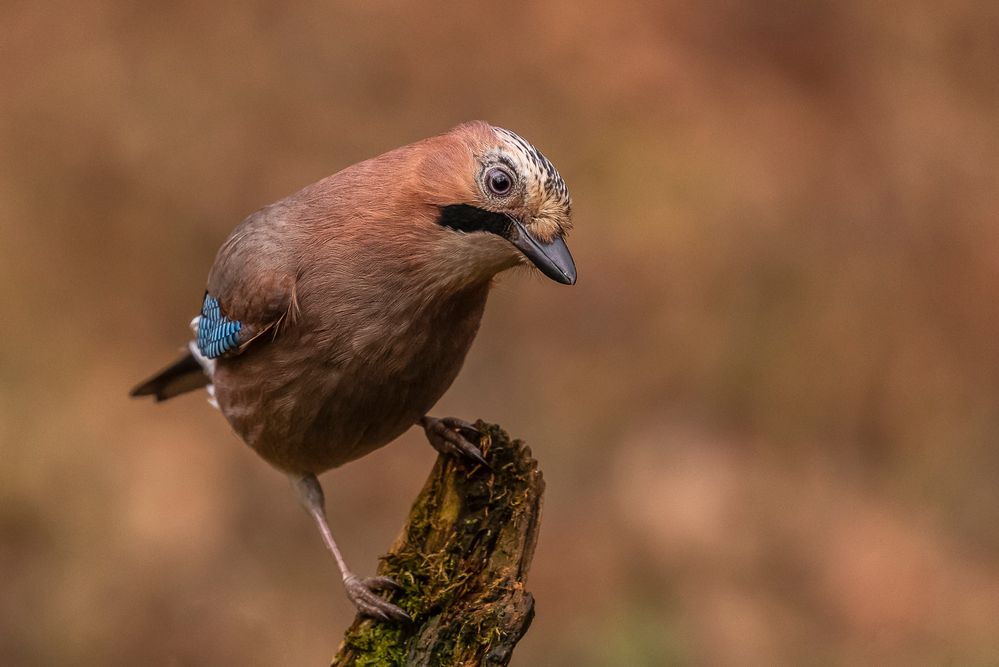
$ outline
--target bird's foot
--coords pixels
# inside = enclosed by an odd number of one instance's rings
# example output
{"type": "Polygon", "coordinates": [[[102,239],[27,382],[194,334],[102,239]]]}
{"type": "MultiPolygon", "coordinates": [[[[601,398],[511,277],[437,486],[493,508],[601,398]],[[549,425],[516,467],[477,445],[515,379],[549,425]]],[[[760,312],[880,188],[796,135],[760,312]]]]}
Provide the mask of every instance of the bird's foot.
{"type": "Polygon", "coordinates": [[[478,441],[483,433],[472,424],[457,418],[436,418],[425,416],[420,422],[423,427],[431,445],[440,453],[469,459],[491,470],[491,466],[485,459],[480,449],[472,440],[478,441]]]}
{"type": "Polygon", "coordinates": [[[385,621],[410,622],[411,618],[403,609],[385,600],[376,594],[380,591],[401,590],[401,586],[391,578],[382,576],[365,578],[361,578],[349,573],[344,579],[344,585],[348,597],[361,615],[385,621]]]}

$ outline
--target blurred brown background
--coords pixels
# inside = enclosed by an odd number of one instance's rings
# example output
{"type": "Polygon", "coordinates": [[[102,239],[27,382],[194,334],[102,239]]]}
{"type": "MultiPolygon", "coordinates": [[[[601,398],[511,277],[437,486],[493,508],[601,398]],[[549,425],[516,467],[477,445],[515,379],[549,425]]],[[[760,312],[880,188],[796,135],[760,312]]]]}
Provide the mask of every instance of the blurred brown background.
{"type": "MultiPolygon", "coordinates": [[[[185,338],[217,246],[243,215],[343,166],[476,117],[522,132],[553,159],[573,191],[577,228],[571,240],[581,279],[572,289],[514,274],[500,282],[464,372],[436,412],[495,420],[533,445],[548,481],[545,521],[531,579],[539,616],[514,658],[517,665],[997,664],[999,648],[999,4],[989,0],[883,3],[848,1],[440,3],[222,3],[13,2],[0,9],[0,664],[71,664],[322,665],[352,616],[333,565],[284,479],[242,446],[200,394],[159,406],[127,400],[129,386],[170,359],[185,338]]],[[[355,569],[369,574],[398,529],[435,456],[416,430],[376,454],[326,476],[333,527],[355,569]]]]}

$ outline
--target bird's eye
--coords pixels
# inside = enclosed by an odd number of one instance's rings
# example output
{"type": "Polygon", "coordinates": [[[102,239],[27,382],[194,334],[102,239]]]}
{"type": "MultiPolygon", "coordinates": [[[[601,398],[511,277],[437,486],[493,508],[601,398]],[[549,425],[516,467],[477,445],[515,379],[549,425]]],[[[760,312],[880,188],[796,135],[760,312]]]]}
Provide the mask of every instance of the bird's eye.
{"type": "Polygon", "coordinates": [[[486,185],[492,193],[499,196],[505,196],[511,192],[513,185],[513,180],[510,174],[502,168],[495,167],[488,170],[485,176],[486,185]]]}

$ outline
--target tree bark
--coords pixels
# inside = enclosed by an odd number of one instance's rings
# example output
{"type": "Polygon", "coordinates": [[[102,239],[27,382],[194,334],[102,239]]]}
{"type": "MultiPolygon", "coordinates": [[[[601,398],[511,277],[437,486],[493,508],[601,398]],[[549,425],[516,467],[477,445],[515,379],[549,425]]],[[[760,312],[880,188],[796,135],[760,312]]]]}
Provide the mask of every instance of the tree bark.
{"type": "Polygon", "coordinates": [[[332,666],[405,665],[508,665],[514,647],[529,627],[534,614],[534,599],[524,586],[535,547],[540,520],[544,482],[529,448],[519,441],[511,441],[502,428],[479,421],[475,426],[483,432],[479,445],[492,469],[441,455],[410,512],[407,525],[380,564],[377,574],[390,576],[403,587],[388,599],[406,610],[414,620],[411,624],[387,623],[358,616],[345,635],[332,666]]]}

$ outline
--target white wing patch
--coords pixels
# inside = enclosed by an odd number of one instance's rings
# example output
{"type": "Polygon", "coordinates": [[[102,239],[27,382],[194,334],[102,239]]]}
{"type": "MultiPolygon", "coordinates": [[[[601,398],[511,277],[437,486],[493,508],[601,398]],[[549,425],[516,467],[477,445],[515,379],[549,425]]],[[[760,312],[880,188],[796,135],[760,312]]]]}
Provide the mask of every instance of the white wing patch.
{"type": "MultiPolygon", "coordinates": [[[[196,340],[188,342],[189,350],[194,358],[201,367],[206,376],[211,380],[213,379],[216,365],[216,361],[203,355],[200,350],[196,340]]],[[[208,403],[217,409],[220,409],[215,396],[214,384],[210,383],[205,387],[208,394],[208,403]]],[[[198,335],[201,316],[199,315],[192,320],[190,326],[196,337],[198,335]]]]}

